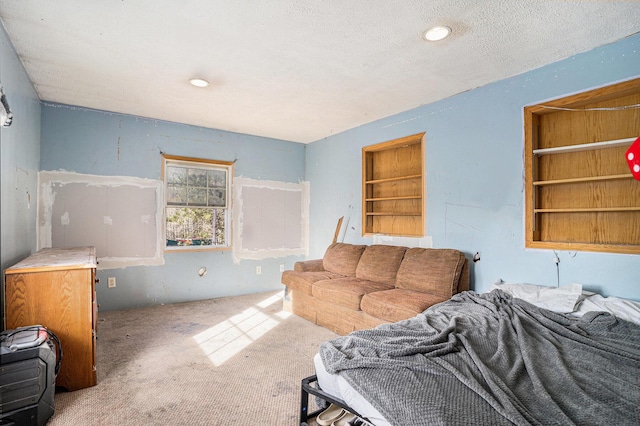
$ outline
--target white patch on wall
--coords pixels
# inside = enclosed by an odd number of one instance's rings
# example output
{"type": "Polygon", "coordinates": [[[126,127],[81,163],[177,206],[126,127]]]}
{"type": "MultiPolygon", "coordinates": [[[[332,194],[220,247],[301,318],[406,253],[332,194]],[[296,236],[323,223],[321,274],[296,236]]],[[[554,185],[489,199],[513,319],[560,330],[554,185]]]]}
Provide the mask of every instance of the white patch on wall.
{"type": "Polygon", "coordinates": [[[419,237],[405,237],[391,236],[377,234],[373,236],[373,244],[378,244],[400,246],[410,247],[429,248],[433,248],[432,240],[431,236],[419,237]]]}
{"type": "Polygon", "coordinates": [[[309,189],[309,182],[292,183],[258,180],[236,177],[233,182],[234,191],[233,208],[233,255],[236,263],[243,259],[260,259],[282,257],[290,255],[308,255],[309,189]]]}
{"type": "Polygon", "coordinates": [[[163,181],[121,176],[106,176],[90,175],[59,171],[43,171],[38,174],[38,249],[49,247],[66,247],[94,246],[99,260],[98,269],[122,268],[132,266],[164,265],[163,253],[164,241],[162,221],[163,205],[163,181]]]}

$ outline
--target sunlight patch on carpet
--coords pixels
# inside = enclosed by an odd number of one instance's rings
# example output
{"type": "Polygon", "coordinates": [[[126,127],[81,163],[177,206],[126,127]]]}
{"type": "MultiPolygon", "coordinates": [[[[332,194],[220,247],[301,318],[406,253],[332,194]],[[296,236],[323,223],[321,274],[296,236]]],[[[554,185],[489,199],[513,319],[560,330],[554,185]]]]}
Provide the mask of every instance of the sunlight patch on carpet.
{"type": "Polygon", "coordinates": [[[283,310],[274,314],[263,311],[274,303],[282,303],[282,295],[274,295],[212,327],[192,337],[216,367],[228,360],[275,327],[283,320],[287,318],[292,314],[283,310]]]}

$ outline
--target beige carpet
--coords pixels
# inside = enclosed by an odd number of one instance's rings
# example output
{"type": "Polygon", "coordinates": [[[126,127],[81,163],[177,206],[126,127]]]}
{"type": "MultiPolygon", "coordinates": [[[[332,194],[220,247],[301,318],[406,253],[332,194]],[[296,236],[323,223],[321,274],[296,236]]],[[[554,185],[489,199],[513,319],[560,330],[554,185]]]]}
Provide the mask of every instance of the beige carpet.
{"type": "Polygon", "coordinates": [[[99,313],[97,354],[98,386],[72,392],[58,392],[55,397],[56,411],[47,426],[74,425],[297,425],[299,420],[300,380],[314,373],[312,358],[321,342],[334,338],[336,334],[282,310],[282,291],[128,310],[99,313]]]}

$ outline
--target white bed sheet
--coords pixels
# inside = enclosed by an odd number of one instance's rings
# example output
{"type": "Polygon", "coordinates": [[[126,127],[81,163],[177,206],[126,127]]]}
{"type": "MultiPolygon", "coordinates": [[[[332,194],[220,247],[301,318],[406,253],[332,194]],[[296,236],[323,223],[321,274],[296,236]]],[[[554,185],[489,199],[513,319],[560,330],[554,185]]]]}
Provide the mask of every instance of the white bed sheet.
{"type": "Polygon", "coordinates": [[[599,294],[582,290],[582,284],[572,284],[561,287],[549,287],[540,285],[524,283],[505,283],[500,280],[488,290],[500,289],[515,298],[519,298],[539,307],[561,313],[566,313],[575,317],[580,317],[591,311],[607,312],[621,319],[640,324],[640,301],[620,298],[613,296],[605,297],[599,294]]]}
{"type": "MultiPolygon", "coordinates": [[[[339,375],[328,373],[318,353],[314,357],[314,364],[319,386],[324,391],[343,401],[361,415],[368,418],[370,422],[376,426],[391,426],[378,410],[374,407],[339,375]]],[[[583,291],[583,298],[579,299],[575,310],[568,315],[579,317],[590,311],[599,311],[608,312],[622,319],[640,324],[640,302],[613,297],[605,297],[601,295],[583,291]]],[[[530,286],[528,283],[523,286],[530,286]]]]}
{"type": "Polygon", "coordinates": [[[599,294],[592,294],[583,299],[578,305],[576,309],[571,315],[579,317],[590,311],[598,311],[607,312],[621,319],[635,323],[640,325],[640,302],[627,299],[618,298],[613,296],[605,297],[599,294]]]}

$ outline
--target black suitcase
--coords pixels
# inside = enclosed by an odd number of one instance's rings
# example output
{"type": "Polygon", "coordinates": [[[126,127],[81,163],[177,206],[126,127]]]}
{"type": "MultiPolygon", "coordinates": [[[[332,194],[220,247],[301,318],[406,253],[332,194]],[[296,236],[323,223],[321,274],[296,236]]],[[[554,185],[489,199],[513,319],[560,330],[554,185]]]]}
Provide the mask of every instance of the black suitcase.
{"type": "Polygon", "coordinates": [[[62,349],[57,338],[52,332],[41,326],[36,325],[0,332],[0,426],[17,425],[40,426],[45,425],[54,412],[55,381],[62,357],[62,349]]]}

